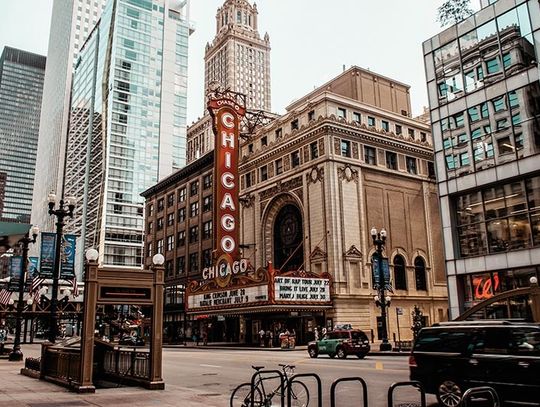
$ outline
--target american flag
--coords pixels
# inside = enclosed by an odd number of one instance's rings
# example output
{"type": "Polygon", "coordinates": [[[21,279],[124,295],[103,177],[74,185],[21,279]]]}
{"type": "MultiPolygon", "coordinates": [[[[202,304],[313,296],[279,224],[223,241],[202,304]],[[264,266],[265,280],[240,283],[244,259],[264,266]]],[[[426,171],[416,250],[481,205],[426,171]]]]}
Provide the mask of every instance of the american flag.
{"type": "Polygon", "coordinates": [[[31,290],[30,290],[33,294],[33,301],[38,304],[41,295],[40,292],[40,287],[41,285],[45,280],[46,279],[39,276],[34,276],[32,283],[31,290]]]}
{"type": "Polygon", "coordinates": [[[77,277],[75,276],[71,282],[71,283],[73,290],[73,297],[75,298],[79,296],[79,290],[78,286],[77,277]]]}
{"type": "Polygon", "coordinates": [[[11,298],[12,292],[6,289],[2,289],[1,291],[0,289],[0,304],[3,305],[7,305],[9,302],[11,298]]]}

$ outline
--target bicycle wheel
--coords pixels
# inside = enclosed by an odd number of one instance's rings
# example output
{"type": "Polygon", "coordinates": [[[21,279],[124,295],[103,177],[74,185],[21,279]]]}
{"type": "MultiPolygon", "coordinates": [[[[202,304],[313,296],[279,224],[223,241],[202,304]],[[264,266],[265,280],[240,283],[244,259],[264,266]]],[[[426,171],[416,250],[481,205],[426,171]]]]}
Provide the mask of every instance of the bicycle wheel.
{"type": "Polygon", "coordinates": [[[252,405],[255,407],[259,407],[263,406],[262,399],[262,394],[259,388],[255,387],[253,395],[253,405],[251,402],[251,383],[245,383],[240,385],[235,389],[231,395],[230,402],[230,407],[251,407],[252,405]]]}
{"type": "Polygon", "coordinates": [[[307,407],[309,403],[309,391],[306,385],[302,382],[298,381],[295,381],[290,384],[291,398],[291,407],[307,407]]]}

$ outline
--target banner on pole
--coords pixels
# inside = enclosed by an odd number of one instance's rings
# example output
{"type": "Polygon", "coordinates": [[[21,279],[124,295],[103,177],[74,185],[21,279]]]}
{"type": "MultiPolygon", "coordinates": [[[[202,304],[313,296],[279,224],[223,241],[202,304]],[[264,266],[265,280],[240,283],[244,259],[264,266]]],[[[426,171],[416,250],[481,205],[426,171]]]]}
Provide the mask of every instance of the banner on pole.
{"type": "Polygon", "coordinates": [[[41,232],[41,244],[40,263],[40,276],[43,278],[53,278],[54,260],[55,256],[56,240],[56,234],[48,232],[41,232]]]}
{"type": "Polygon", "coordinates": [[[28,257],[28,266],[26,278],[25,291],[30,292],[33,282],[34,278],[38,278],[39,276],[39,267],[38,269],[39,258],[37,257],[28,257]]]}
{"type": "Polygon", "coordinates": [[[23,265],[22,256],[12,256],[10,259],[10,279],[8,287],[8,291],[19,291],[20,285],[24,280],[24,274],[23,276],[24,270],[23,265]]]}
{"type": "Polygon", "coordinates": [[[75,264],[76,242],[76,236],[67,234],[68,235],[63,235],[62,243],[61,258],[61,265],[60,278],[66,280],[72,280],[75,276],[75,264]]]}

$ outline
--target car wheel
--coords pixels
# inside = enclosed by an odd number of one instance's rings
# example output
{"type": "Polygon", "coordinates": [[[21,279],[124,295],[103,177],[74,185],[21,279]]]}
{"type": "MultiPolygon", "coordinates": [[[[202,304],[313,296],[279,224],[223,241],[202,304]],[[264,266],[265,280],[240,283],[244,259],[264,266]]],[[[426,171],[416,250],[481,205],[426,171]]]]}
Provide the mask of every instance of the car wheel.
{"type": "Polygon", "coordinates": [[[312,347],[308,349],[309,356],[312,358],[317,358],[318,354],[317,349],[314,347],[312,347]]]}
{"type": "Polygon", "coordinates": [[[437,388],[437,399],[440,405],[446,407],[456,407],[460,405],[462,398],[463,393],[461,387],[454,380],[448,379],[441,382],[437,388]]]}
{"type": "Polygon", "coordinates": [[[343,359],[345,359],[347,356],[347,354],[344,348],[340,347],[337,350],[337,354],[338,358],[343,359]]]}
{"type": "Polygon", "coordinates": [[[328,354],[330,358],[333,358],[331,359],[335,358],[336,354],[331,352],[331,353],[328,354]]]}
{"type": "Polygon", "coordinates": [[[366,357],[366,353],[358,353],[357,356],[359,359],[362,359],[366,357]]]}

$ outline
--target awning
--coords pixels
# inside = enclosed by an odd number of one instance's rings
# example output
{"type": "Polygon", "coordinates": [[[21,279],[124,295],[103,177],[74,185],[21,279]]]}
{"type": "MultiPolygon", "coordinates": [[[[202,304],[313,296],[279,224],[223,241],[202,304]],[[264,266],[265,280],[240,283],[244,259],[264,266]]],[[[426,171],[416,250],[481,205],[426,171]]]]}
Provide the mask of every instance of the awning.
{"type": "Polygon", "coordinates": [[[16,245],[21,238],[30,230],[31,226],[30,224],[10,222],[0,222],[0,247],[8,249],[16,245]]]}

